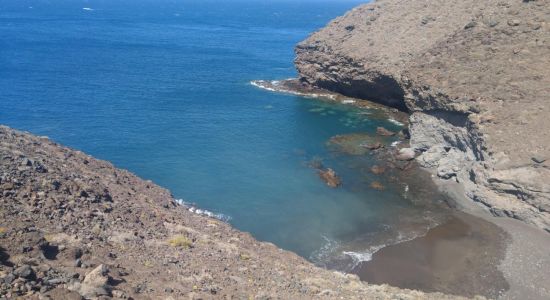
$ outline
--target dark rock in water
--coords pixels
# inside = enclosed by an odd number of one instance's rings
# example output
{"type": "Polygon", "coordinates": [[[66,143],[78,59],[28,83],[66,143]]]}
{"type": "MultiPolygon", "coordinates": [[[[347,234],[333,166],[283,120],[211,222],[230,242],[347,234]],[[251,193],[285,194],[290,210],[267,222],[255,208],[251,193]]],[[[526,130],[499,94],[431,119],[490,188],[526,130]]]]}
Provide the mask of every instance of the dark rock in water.
{"type": "Polygon", "coordinates": [[[375,142],[371,144],[361,144],[361,146],[370,150],[374,150],[379,149],[383,147],[383,144],[379,142],[375,142]]]}
{"type": "Polygon", "coordinates": [[[376,165],[371,168],[371,172],[376,175],[378,175],[383,174],[386,170],[386,168],[382,166],[376,165]]]}
{"type": "Polygon", "coordinates": [[[383,136],[394,136],[396,133],[392,131],[385,129],[387,128],[381,127],[377,127],[377,134],[383,136]]]}
{"type": "Polygon", "coordinates": [[[354,134],[338,135],[331,137],[327,144],[329,146],[340,152],[352,155],[362,155],[366,154],[370,150],[377,149],[383,147],[383,145],[378,139],[380,138],[371,136],[367,134],[353,133],[354,134]]]}
{"type": "Polygon", "coordinates": [[[385,190],[385,186],[381,183],[377,181],[375,181],[371,183],[370,186],[373,189],[378,190],[380,191],[385,190]]]}
{"type": "Polygon", "coordinates": [[[341,185],[341,180],[337,175],[334,170],[330,169],[332,168],[328,168],[325,170],[319,170],[318,173],[321,179],[330,187],[335,188],[341,185]]]}

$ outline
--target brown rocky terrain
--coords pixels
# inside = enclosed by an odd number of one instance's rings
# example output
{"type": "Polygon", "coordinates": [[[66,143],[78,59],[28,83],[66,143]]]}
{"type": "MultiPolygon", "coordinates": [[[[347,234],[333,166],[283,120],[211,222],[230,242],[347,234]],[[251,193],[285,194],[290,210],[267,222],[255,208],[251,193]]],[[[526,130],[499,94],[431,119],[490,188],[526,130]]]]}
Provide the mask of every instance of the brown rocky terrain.
{"type": "Polygon", "coordinates": [[[20,297],[31,299],[101,299],[111,297],[125,299],[311,299],[448,299],[456,297],[394,288],[386,285],[371,285],[360,281],[358,277],[318,268],[294,254],[280,249],[269,243],[260,242],[216,219],[195,214],[176,202],[168,191],[148,181],[143,180],[106,162],[95,159],[81,152],[62,147],[47,139],[0,127],[0,299],[14,299],[20,297]]]}
{"type": "Polygon", "coordinates": [[[522,220],[550,232],[550,127],[548,98],[550,94],[550,2],[546,0],[454,1],[402,0],[379,0],[373,3],[359,6],[342,17],[338,18],[297,46],[296,66],[303,83],[357,98],[367,99],[410,112],[411,146],[422,155],[417,159],[423,166],[433,168],[440,178],[456,180],[462,184],[468,197],[486,205],[494,215],[511,217],[522,220]]]}

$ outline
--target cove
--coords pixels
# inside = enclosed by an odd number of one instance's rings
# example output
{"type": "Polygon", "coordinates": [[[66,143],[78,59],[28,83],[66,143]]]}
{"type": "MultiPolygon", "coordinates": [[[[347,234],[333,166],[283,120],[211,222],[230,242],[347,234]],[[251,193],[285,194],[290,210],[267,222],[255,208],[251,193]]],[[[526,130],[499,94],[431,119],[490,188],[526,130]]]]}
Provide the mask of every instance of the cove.
{"type": "MultiPolygon", "coordinates": [[[[354,153],[365,136],[374,137],[379,126],[398,132],[403,127],[382,116],[379,111],[261,90],[249,83],[254,80],[291,78],[296,76],[292,62],[294,45],[330,20],[359,3],[354,1],[278,1],[193,1],[180,3],[148,1],[97,1],[46,3],[8,3],[0,13],[1,44],[0,95],[0,123],[41,135],[114,163],[171,190],[177,198],[223,216],[239,230],[250,232],[254,237],[294,252],[323,267],[367,273],[361,266],[383,247],[412,240],[446,220],[449,214],[445,201],[414,172],[403,173],[411,182],[392,176],[375,175],[370,169],[379,163],[369,152],[354,153]],[[344,184],[335,189],[326,186],[312,166],[320,163],[335,170],[344,184]],[[371,188],[372,182],[380,182],[384,190],[371,188]],[[336,135],[342,143],[333,143],[336,135]]],[[[398,138],[388,136],[382,141],[388,148],[398,138]]]]}

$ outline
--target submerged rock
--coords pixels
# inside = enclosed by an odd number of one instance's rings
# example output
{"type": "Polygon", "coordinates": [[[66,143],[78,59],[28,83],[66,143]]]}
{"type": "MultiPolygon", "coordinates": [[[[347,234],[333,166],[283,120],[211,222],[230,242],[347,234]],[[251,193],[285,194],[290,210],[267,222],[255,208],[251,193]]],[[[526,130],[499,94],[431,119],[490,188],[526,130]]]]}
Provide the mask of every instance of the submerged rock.
{"type": "Polygon", "coordinates": [[[346,154],[355,155],[362,155],[366,154],[370,150],[374,150],[383,147],[383,145],[378,137],[374,137],[368,134],[354,133],[352,134],[338,135],[331,137],[327,144],[330,147],[338,151],[346,154]]]}
{"type": "Polygon", "coordinates": [[[361,146],[366,148],[370,150],[376,150],[384,147],[385,146],[381,143],[379,142],[375,142],[373,143],[365,143],[361,144],[361,146]]]}
{"type": "Polygon", "coordinates": [[[383,127],[377,127],[377,131],[376,131],[378,135],[385,136],[392,136],[396,135],[396,133],[387,129],[383,127]]]}
{"type": "Polygon", "coordinates": [[[378,190],[380,191],[385,190],[385,186],[381,183],[377,181],[375,181],[371,183],[370,186],[373,189],[378,190]]]}
{"type": "Polygon", "coordinates": [[[330,187],[335,188],[341,185],[342,184],[341,180],[337,175],[334,170],[330,169],[332,168],[328,168],[324,170],[318,170],[318,173],[321,179],[330,187]]]}
{"type": "Polygon", "coordinates": [[[377,165],[374,166],[370,168],[372,169],[370,169],[373,174],[378,175],[385,173],[386,169],[385,167],[377,165]]]}

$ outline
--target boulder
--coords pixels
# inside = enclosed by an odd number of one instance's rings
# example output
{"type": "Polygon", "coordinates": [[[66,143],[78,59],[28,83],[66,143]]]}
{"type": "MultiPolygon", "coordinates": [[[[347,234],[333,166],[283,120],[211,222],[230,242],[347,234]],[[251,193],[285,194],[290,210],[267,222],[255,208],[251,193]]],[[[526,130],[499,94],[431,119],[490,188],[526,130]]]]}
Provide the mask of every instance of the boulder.
{"type": "Polygon", "coordinates": [[[33,278],[35,275],[34,271],[32,269],[29,265],[24,265],[20,267],[16,269],[15,269],[13,273],[18,277],[22,278],[29,279],[33,278]]]}
{"type": "Polygon", "coordinates": [[[401,148],[396,156],[396,159],[399,160],[404,161],[408,161],[414,159],[416,155],[415,151],[411,148],[401,148]]]}
{"type": "Polygon", "coordinates": [[[108,275],[108,270],[105,265],[101,264],[86,275],[82,283],[76,282],[70,285],[69,284],[69,289],[77,292],[85,298],[87,299],[102,296],[108,296],[109,294],[110,287],[108,284],[109,279],[107,273],[108,275]]]}

